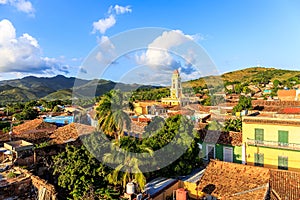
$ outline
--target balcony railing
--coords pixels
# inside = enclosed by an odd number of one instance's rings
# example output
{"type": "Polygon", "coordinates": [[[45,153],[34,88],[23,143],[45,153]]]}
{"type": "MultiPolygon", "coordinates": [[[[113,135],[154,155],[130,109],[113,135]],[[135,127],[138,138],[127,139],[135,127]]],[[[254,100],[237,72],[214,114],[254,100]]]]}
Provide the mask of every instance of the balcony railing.
{"type": "Polygon", "coordinates": [[[247,144],[251,146],[255,146],[268,147],[281,149],[296,150],[300,150],[300,144],[292,143],[284,143],[273,141],[269,141],[265,140],[261,141],[262,140],[249,139],[248,137],[247,142],[247,144]]]}

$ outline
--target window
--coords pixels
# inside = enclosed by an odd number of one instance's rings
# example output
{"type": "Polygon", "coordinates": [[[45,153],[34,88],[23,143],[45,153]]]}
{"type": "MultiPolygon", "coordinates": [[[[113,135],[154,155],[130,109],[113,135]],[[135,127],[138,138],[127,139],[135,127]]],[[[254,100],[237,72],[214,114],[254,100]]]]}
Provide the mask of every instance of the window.
{"type": "Polygon", "coordinates": [[[264,154],[260,153],[255,153],[254,156],[254,164],[255,166],[259,166],[263,167],[264,165],[264,154]]]}
{"type": "Polygon", "coordinates": [[[215,146],[213,145],[209,145],[209,143],[206,147],[206,157],[208,160],[216,158],[215,157],[215,146]]]}
{"type": "Polygon", "coordinates": [[[288,157],[286,156],[278,156],[278,169],[288,170],[288,157]]]}
{"type": "Polygon", "coordinates": [[[288,131],[284,131],[280,130],[278,132],[278,144],[281,146],[288,146],[288,131]]]}
{"type": "Polygon", "coordinates": [[[255,142],[259,143],[263,143],[264,139],[264,129],[260,129],[256,128],[255,131],[255,142]]]}

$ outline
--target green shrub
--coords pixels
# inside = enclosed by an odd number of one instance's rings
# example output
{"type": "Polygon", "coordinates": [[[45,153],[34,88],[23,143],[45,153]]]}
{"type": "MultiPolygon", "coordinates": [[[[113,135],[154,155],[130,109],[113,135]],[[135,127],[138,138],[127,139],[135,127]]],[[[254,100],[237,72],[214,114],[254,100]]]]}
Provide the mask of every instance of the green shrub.
{"type": "Polygon", "coordinates": [[[12,171],[11,171],[5,176],[9,179],[17,177],[16,176],[16,174],[12,171]]]}

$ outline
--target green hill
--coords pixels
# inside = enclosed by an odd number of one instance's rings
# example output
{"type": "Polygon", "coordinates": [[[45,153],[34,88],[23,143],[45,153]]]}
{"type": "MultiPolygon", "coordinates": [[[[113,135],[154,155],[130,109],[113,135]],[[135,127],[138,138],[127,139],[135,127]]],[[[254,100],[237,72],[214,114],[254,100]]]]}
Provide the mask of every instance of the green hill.
{"type": "Polygon", "coordinates": [[[34,99],[38,99],[36,95],[30,91],[25,89],[22,89],[17,87],[13,87],[8,85],[3,85],[5,86],[0,86],[0,103],[15,102],[23,102],[28,101],[34,99]]]}
{"type": "Polygon", "coordinates": [[[200,86],[202,87],[206,84],[210,84],[212,85],[217,84],[221,84],[221,83],[225,84],[229,82],[252,83],[259,83],[273,81],[276,79],[282,82],[290,80],[293,78],[300,80],[300,71],[286,70],[272,68],[256,67],[251,67],[253,68],[248,68],[240,70],[229,72],[219,76],[210,76],[204,77],[194,80],[189,81],[184,83],[185,85],[189,85],[191,87],[196,87],[200,86]]]}
{"type": "MultiPolygon", "coordinates": [[[[99,96],[115,88],[124,91],[130,91],[144,88],[148,90],[154,89],[159,87],[145,85],[117,83],[109,80],[100,80],[96,79],[92,80],[83,80],[72,77],[68,78],[61,75],[48,78],[39,77],[41,78],[31,76],[20,79],[8,80],[0,81],[0,103],[13,102],[19,102],[42,98],[49,100],[60,99],[62,100],[71,99],[74,93],[76,98],[90,98],[95,96],[99,96]],[[74,83],[76,80],[76,87],[74,87],[74,83]]],[[[229,72],[219,76],[208,76],[182,83],[184,87],[202,87],[206,85],[219,86],[235,83],[246,83],[250,84],[267,83],[276,79],[285,84],[292,82],[300,83],[300,71],[285,70],[272,68],[254,67],[250,68],[229,72]]]]}
{"type": "Polygon", "coordinates": [[[64,90],[59,90],[48,95],[42,98],[48,101],[55,100],[67,100],[72,98],[72,90],[70,89],[62,89],[64,90]]]}

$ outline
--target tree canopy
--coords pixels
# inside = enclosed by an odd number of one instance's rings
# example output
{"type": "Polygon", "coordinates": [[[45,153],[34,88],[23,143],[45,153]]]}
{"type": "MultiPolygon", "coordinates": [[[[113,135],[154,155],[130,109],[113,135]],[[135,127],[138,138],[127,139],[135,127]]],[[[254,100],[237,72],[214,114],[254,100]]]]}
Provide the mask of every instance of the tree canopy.
{"type": "Polygon", "coordinates": [[[238,104],[233,108],[233,113],[240,112],[240,111],[245,110],[252,109],[252,102],[251,97],[241,96],[240,96],[238,104]]]}

